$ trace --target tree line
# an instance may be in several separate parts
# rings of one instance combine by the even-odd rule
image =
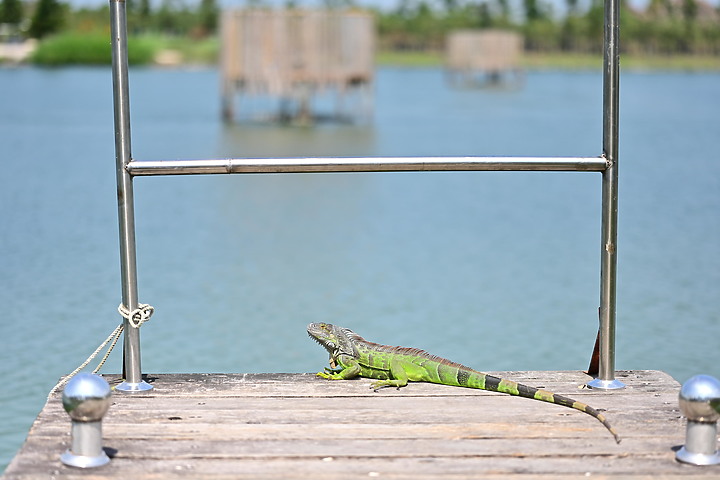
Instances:
[[[85,7],[75,8],[59,0],[0,0],[0,25],[5,25],[6,30],[19,37],[41,38],[61,32],[95,32],[109,29],[109,7],[107,3],[97,7]],[[216,34],[218,23],[219,9],[215,0],[199,0],[194,4],[188,4],[181,0],[163,0],[156,6],[149,0],[126,0],[126,11],[129,34],[150,33],[202,37]]]
[[[390,50],[441,50],[448,32],[459,29],[501,28],[517,31],[524,36],[526,50],[542,52],[597,52],[602,50],[604,0],[564,0],[563,13],[556,12],[550,0],[515,0],[514,5],[508,0],[401,0],[394,8],[375,10],[380,48]],[[643,11],[631,8],[625,0],[621,0],[621,51],[644,54],[695,54],[720,55],[720,6],[712,6],[704,0],[651,0]],[[74,8],[59,0],[0,0],[0,24],[18,35],[39,38],[62,31],[88,31],[108,28],[108,6]],[[182,0],[162,0],[158,3],[147,0],[126,0],[129,33],[155,33],[199,37],[214,35],[217,31],[219,8],[216,0],[192,0],[189,4]],[[363,1],[346,0],[324,0],[327,8],[359,8]],[[246,0],[245,6],[265,9],[271,3],[261,0]],[[303,2],[286,0],[287,8],[295,8]]]
[[[459,29],[501,28],[517,31],[525,37],[525,50],[545,52],[559,51],[589,53],[602,52],[604,12],[603,0],[591,0],[583,7],[578,0],[565,0],[562,14],[553,10],[553,4],[545,0],[521,0],[520,5],[511,5],[508,0],[487,0],[477,1],[445,0],[433,2],[425,0],[402,0],[396,10],[378,15],[380,47],[391,49],[441,49],[448,32]],[[646,54],[670,54],[683,53],[720,55],[720,6],[714,7],[704,0],[651,0],[643,11],[631,8],[626,0],[620,0],[621,51]]]

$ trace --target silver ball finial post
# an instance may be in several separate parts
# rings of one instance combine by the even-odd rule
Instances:
[[[717,422],[720,417],[720,381],[710,375],[696,375],[687,381],[682,387],[679,394],[679,407],[687,419],[686,443],[676,454],[676,459],[681,462],[696,465],[713,465],[720,464],[720,454],[717,449]]]
[[[61,462],[72,467],[87,468],[97,467],[107,464],[110,460],[102,446],[102,419],[110,405],[111,390],[107,382],[97,375],[86,373],[79,373],[69,381],[64,390],[62,400],[65,411],[69,414],[72,420],[72,439],[71,448],[61,455]]]

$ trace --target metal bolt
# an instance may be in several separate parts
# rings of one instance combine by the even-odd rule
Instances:
[[[97,375],[86,373],[80,373],[70,380],[64,390],[62,397],[63,407],[72,419],[72,439],[71,448],[61,455],[61,462],[72,467],[87,468],[97,467],[107,464],[110,460],[102,448],[102,419],[110,405],[111,390],[107,382]]]
[[[717,449],[717,422],[720,417],[720,381],[710,375],[696,375],[687,381],[682,387],[679,394],[679,402],[680,408],[687,419],[686,443],[676,454],[676,459],[681,462],[696,465],[713,465],[720,464],[720,454]]]

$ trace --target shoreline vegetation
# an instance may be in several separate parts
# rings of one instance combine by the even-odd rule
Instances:
[[[325,0],[323,8],[369,12],[373,15],[376,29],[376,64],[406,67],[440,67],[444,65],[443,50],[448,35],[459,31],[496,29],[518,33],[522,37],[525,51],[520,67],[527,70],[542,69],[586,70],[602,68],[604,0],[526,0],[512,2],[505,0],[404,0],[392,9],[363,8],[364,0]],[[78,65],[104,65],[110,63],[109,5],[75,5],[68,0],[0,0],[0,64],[30,63],[45,66]],[[720,7],[715,0],[649,0],[644,7],[634,7],[626,2],[620,4],[621,62],[623,68],[649,70],[720,71]],[[163,0],[160,4],[151,0],[126,0],[129,41],[129,62],[133,65],[184,66],[217,64],[220,50],[219,23],[223,9],[219,0]],[[278,3],[267,0],[246,0],[245,9],[261,11],[275,9]],[[303,11],[302,2],[288,0],[284,9]]]
[[[689,71],[720,71],[720,56],[704,55],[667,55],[621,54],[621,68],[631,70],[666,70]],[[591,54],[556,52],[526,52],[521,56],[520,65],[523,69],[532,70],[552,69],[569,70],[588,70],[601,69],[603,60],[601,54]],[[444,65],[443,52],[381,51],[376,54],[376,64],[384,66],[419,67],[436,67]]]
[[[218,38],[214,36],[198,39],[150,34],[131,36],[129,40],[129,64],[136,65],[171,67],[208,66],[216,65],[220,46]],[[27,59],[22,62],[51,67],[70,65],[110,65],[110,42],[105,34],[62,33],[43,39]],[[720,71],[720,56],[689,54],[659,55],[637,54],[621,54],[621,68],[630,70],[713,71]],[[567,52],[525,52],[521,60],[521,68],[528,70],[556,69],[565,70],[590,70],[602,68],[602,55]],[[443,52],[439,50],[397,50],[381,49],[376,54],[376,65],[415,68],[440,67],[444,65]],[[0,65],[17,63],[0,59]]]

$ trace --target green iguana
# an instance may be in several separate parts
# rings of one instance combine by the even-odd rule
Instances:
[[[434,356],[420,349],[389,346],[369,342],[349,329],[325,323],[313,323],[307,326],[308,334],[328,351],[330,367],[316,375],[331,380],[339,380],[360,377],[376,379],[370,386],[375,390],[386,387],[404,387],[411,381],[420,381],[446,385],[467,387],[499,392],[556,404],[582,411],[596,418],[608,429],[618,444],[620,439],[617,433],[601,413],[588,405],[560,395],[482,373],[440,357]]]

